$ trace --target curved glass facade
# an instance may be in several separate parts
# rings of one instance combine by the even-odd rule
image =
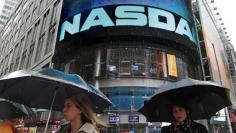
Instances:
[[[198,71],[199,73],[198,67],[190,63],[184,55],[175,51],[161,49],[151,48],[141,48],[123,47],[118,48],[112,48],[96,49],[84,52],[80,51],[72,59],[68,61],[67,65],[69,66],[69,71],[81,75],[87,81],[92,81],[96,78],[97,79],[105,79],[128,78],[146,78],[171,80],[178,80],[183,78],[190,77],[194,78],[199,76]],[[96,65],[100,68],[95,72],[96,68],[95,69]],[[97,76],[95,73],[98,73]]]
[[[113,106],[109,108],[109,111],[118,110],[120,111],[125,110],[138,110],[143,104],[145,99],[146,99],[151,96],[155,93],[156,88],[146,87],[112,87],[110,88],[101,88],[101,91],[112,101],[113,105]]]
[[[160,86],[165,83],[179,80],[187,77],[196,78],[200,78],[200,70],[196,60],[192,60],[192,58],[179,51],[167,46],[163,46],[155,44],[147,46],[137,44],[133,45],[131,44],[135,42],[130,42],[122,43],[118,42],[111,45],[106,44],[101,47],[96,47],[96,45],[92,47],[79,50],[71,54],[69,59],[64,61],[65,64],[61,64],[61,68],[65,71],[75,73],[80,75],[88,82],[92,83],[97,87],[113,102],[114,105],[105,110],[101,116],[107,123],[113,126],[103,131],[105,133],[117,133],[130,131],[132,130],[139,133],[143,133],[148,130],[151,132],[160,132],[160,125],[153,125],[153,127],[148,125],[145,117],[136,111],[143,105],[144,101],[151,97]]]

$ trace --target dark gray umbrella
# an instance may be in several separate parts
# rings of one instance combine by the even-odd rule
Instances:
[[[69,96],[75,95],[79,93],[86,94],[91,103],[93,110],[97,113],[101,113],[104,109],[111,105],[110,101],[102,92],[88,84],[78,75],[65,73],[51,68],[47,68],[38,71],[22,70],[11,73],[7,75],[0,79],[0,98],[2,98],[17,102],[28,106],[34,108],[48,109],[50,110],[45,130],[45,133],[47,132],[47,128],[51,113],[52,110],[61,111],[63,107],[65,99]]]
[[[207,119],[213,116],[216,112],[225,107],[231,105],[230,97],[230,93],[229,89],[212,82],[196,80],[192,79],[183,79],[183,80],[165,85],[162,85],[157,91],[157,93],[144,103],[144,106],[139,109],[139,112],[145,115],[150,122],[170,122],[174,119],[171,114],[171,108],[174,103],[178,102],[182,102],[189,107],[191,112],[190,117],[194,120]]]
[[[69,96],[74,95],[78,93],[82,93],[88,96],[92,104],[94,111],[98,113],[102,112],[105,108],[111,105],[110,100],[101,92],[85,82],[81,77],[75,74],[71,74],[65,73],[51,68],[48,68],[37,71],[22,70],[11,73],[5,76],[0,79],[0,98],[6,99],[26,105],[33,108],[50,109],[51,105],[52,105],[52,110],[61,111],[63,107],[64,103],[64,99]],[[53,106],[52,103],[53,101]]]
[[[33,110],[28,107],[24,106],[25,105],[20,104],[5,100],[1,99],[0,100],[0,119],[4,120],[5,119],[18,118],[23,117],[30,116],[34,114]]]

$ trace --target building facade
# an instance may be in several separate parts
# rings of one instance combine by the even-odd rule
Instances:
[[[225,29],[222,25],[222,18],[218,18],[219,13],[216,12],[216,8],[213,1],[201,0],[197,0],[193,2],[194,7],[194,12],[196,19],[196,24],[198,31],[199,44],[199,48],[201,51],[201,57],[203,77],[204,80],[210,80],[222,85],[226,87],[231,89],[231,98],[234,108],[235,104],[235,94],[232,82],[232,76],[230,71],[230,67],[229,52],[229,41],[226,34]],[[232,133],[231,124],[229,118],[229,112],[227,108],[223,110],[219,111],[218,116],[212,118],[211,123],[214,126],[210,128],[212,132],[219,132],[217,131],[228,133],[228,132]],[[233,50],[231,46],[230,55]]]
[[[103,112],[105,114],[99,114],[100,118],[113,126],[104,131],[107,133],[116,133],[132,131],[140,133],[145,133],[160,132],[161,123],[148,123],[145,117],[137,112],[145,100],[152,96],[161,85],[177,81],[184,78],[189,78],[211,80],[221,83],[225,86],[229,87],[227,68],[224,64],[224,53],[222,53],[222,44],[217,35],[208,34],[207,21],[204,16],[200,17],[202,9],[194,10],[194,17],[192,10],[192,4],[190,0],[166,1],[152,1],[132,0],[128,1],[122,0],[118,1],[112,0],[108,1],[94,0],[87,1],[67,0],[20,0],[17,5],[14,13],[0,32],[0,76],[21,69],[30,69],[35,70],[47,67],[53,67],[66,72],[72,72],[81,75],[85,80],[101,90],[115,104]],[[43,132],[43,128],[44,122],[47,118],[48,113],[43,110],[38,110],[39,114],[37,119],[38,125],[38,132]],[[52,118],[54,120],[61,119],[60,115],[55,113]],[[206,51],[200,53],[199,48]],[[50,130],[54,130],[54,126],[51,126]],[[208,54],[214,52],[215,54]],[[51,125],[56,124],[52,122]]]
[[[5,24],[10,17],[14,10],[15,10],[15,6],[17,5],[18,0],[4,0],[2,7],[2,10],[0,12],[0,29],[2,29]]]
[[[201,79],[200,57],[198,53],[195,34],[195,28],[192,13],[191,1],[187,0],[171,1],[172,0],[162,1],[147,1],[135,0],[127,1],[123,0],[117,1],[113,0],[109,1],[100,1],[96,0],[84,1],[79,2],[74,0],[64,1],[61,16],[58,33],[57,43],[53,60],[54,67],[67,72],[71,72],[79,74],[88,82],[94,85],[102,91],[112,101],[114,105],[106,110],[100,117],[105,121],[113,126],[104,131],[107,133],[118,133],[134,131],[138,133],[153,132],[160,132],[161,123],[148,124],[148,120],[142,115],[137,112],[146,100],[155,93],[161,85],[180,80],[188,77],[197,79]]]
[[[15,10],[11,17],[0,31],[0,77],[8,73],[22,69],[26,69],[37,70],[46,67],[52,67],[52,62],[51,62],[54,51],[55,44],[56,40],[57,28],[59,24],[59,20],[62,1],[58,0],[19,0]],[[26,119],[26,124],[30,126],[37,126],[38,132],[43,131],[45,125],[48,114],[45,110],[38,110],[38,115],[37,119]],[[59,114],[54,113],[52,119],[56,120],[51,122],[51,125],[55,125],[58,124],[57,120],[61,118]],[[52,126],[51,130],[54,130],[56,128]]]

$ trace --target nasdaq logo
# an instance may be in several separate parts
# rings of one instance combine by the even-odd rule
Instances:
[[[79,13],[73,16],[73,20],[72,22],[66,21],[64,21],[61,26],[59,41],[61,41],[66,38],[65,37],[65,33],[67,32],[72,35],[81,32],[90,30],[93,27],[100,26],[104,27],[121,26],[147,26],[151,28],[163,29],[164,30],[174,32],[180,35],[184,35],[188,37],[192,42],[196,42],[188,22],[185,19],[181,18],[176,23],[176,19],[173,13],[161,9],[150,7],[141,6],[125,5],[121,5],[116,7],[114,12],[115,14],[116,19],[112,20],[108,13],[106,11],[103,7],[94,9],[92,9],[87,17],[83,23],[81,23],[81,17],[82,13]],[[146,9],[148,13],[144,13]]]

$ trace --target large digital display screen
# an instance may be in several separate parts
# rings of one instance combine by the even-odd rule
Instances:
[[[130,35],[145,36],[152,36],[171,38],[184,38],[192,43],[196,43],[195,30],[193,21],[191,5],[191,1],[187,0],[64,0],[63,2],[62,11],[61,15],[57,42],[62,43],[73,38],[79,38],[77,39],[92,37],[117,36],[126,36]],[[167,33],[164,35],[161,33]]]
[[[110,5],[118,5],[123,4],[130,5],[128,4],[137,5],[143,5],[147,6],[160,8],[177,14],[189,21],[192,19],[191,8],[191,1],[189,0],[65,0],[63,1],[62,20],[66,20],[69,17],[74,15],[87,9],[97,8],[98,7],[102,7]]]

